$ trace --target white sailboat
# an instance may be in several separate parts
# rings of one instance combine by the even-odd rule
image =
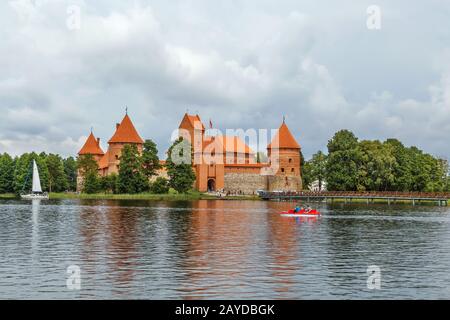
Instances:
[[[47,193],[43,193],[42,190],[39,174],[38,168],[35,160],[33,160],[33,172],[32,185],[32,189],[31,193],[27,194],[22,194],[20,198],[28,200],[38,199],[42,199],[44,200],[49,199],[49,197]]]

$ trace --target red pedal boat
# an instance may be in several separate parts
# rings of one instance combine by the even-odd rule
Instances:
[[[298,212],[296,212],[293,210],[285,211],[280,213],[281,216],[290,217],[317,217],[321,215],[320,212],[314,209],[307,212],[307,211],[303,209]]]

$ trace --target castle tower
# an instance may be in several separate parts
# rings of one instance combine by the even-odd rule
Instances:
[[[179,136],[189,141],[193,147],[194,154],[193,165],[193,169],[196,175],[196,180],[193,187],[197,190],[203,192],[220,190],[224,188],[224,164],[222,159],[217,163],[208,157],[204,156],[205,147],[213,151],[213,153],[222,154],[222,146],[218,144],[214,137],[205,137],[205,127],[200,119],[199,115],[190,115],[186,113],[183,118],[179,126]]]
[[[300,146],[290,131],[284,120],[283,122],[274,138],[267,148],[271,166],[276,169],[272,176],[269,177],[269,189],[272,190],[297,191],[301,191],[302,189],[301,171],[300,162],[301,161],[300,156],[301,147]]]
[[[205,132],[205,127],[200,119],[199,115],[190,115],[186,113],[185,114],[179,126],[179,136],[186,140],[190,142],[194,149],[195,154],[201,153],[203,148],[203,139]]]
[[[118,173],[120,164],[120,158],[123,147],[128,144],[134,144],[137,146],[139,153],[142,153],[144,141],[139,135],[127,113],[121,123],[116,125],[116,131],[113,136],[108,142],[109,146],[107,154],[108,154],[108,174],[114,173]]]
[[[78,156],[92,155],[94,160],[95,160],[98,164],[103,157],[104,157],[104,153],[100,146],[100,140],[99,138],[95,138],[94,134],[91,132],[86,141],[84,145],[78,153]],[[77,178],[77,191],[81,191],[83,183],[84,177],[78,171]]]
[[[78,153],[79,156],[86,155],[92,155],[97,162],[103,157],[104,153],[100,146],[100,140],[99,138],[95,138],[94,134],[91,132],[86,141],[84,145]]]

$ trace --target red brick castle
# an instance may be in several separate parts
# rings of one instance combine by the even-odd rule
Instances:
[[[203,192],[220,191],[245,194],[253,194],[258,190],[269,190],[298,191],[302,190],[300,163],[300,146],[290,131],[284,120],[272,141],[267,147],[268,162],[262,163],[257,163],[256,154],[248,145],[237,136],[215,135],[208,135],[202,122],[198,115],[190,115],[186,113],[179,126],[179,135],[190,142],[194,150],[194,159],[193,169],[196,175],[196,180],[193,187],[197,190]],[[116,131],[108,142],[108,149],[105,154],[101,148],[100,140],[91,132],[78,154],[79,156],[91,154],[97,162],[99,167],[99,175],[104,176],[118,172],[120,165],[120,158],[123,147],[128,144],[135,144],[140,152],[142,152],[144,142],[135,128],[127,113],[121,123],[116,125]],[[165,170],[161,169],[159,175],[165,175]],[[82,186],[82,177],[79,177],[79,186]]]

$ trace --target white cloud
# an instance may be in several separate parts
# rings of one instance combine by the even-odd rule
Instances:
[[[142,136],[157,140],[163,155],[171,134],[187,108],[192,112],[199,111],[206,123],[210,117],[219,128],[277,128],[285,114],[306,155],[325,148],[327,141],[336,130],[349,127],[360,138],[381,139],[396,137],[438,155],[450,156],[447,138],[450,134],[450,66],[448,58],[450,44],[443,41],[450,31],[429,27],[426,21],[444,25],[446,20],[437,13],[436,7],[448,10],[450,5],[443,3],[429,7],[424,4],[421,10],[411,8],[406,1],[379,3],[386,15],[382,30],[374,32],[365,28],[366,6],[350,1],[338,4],[331,1],[249,1],[244,3],[201,1],[135,1],[131,4],[118,1],[44,1],[18,0],[0,4],[0,66],[2,73],[0,80],[0,152],[7,151],[16,154],[37,149],[74,156],[91,126],[104,142],[112,135],[115,123],[121,120],[126,105]],[[70,30],[66,27],[67,5],[78,4],[81,9],[81,30]],[[406,31],[405,23],[420,15],[424,24],[410,24]]]

